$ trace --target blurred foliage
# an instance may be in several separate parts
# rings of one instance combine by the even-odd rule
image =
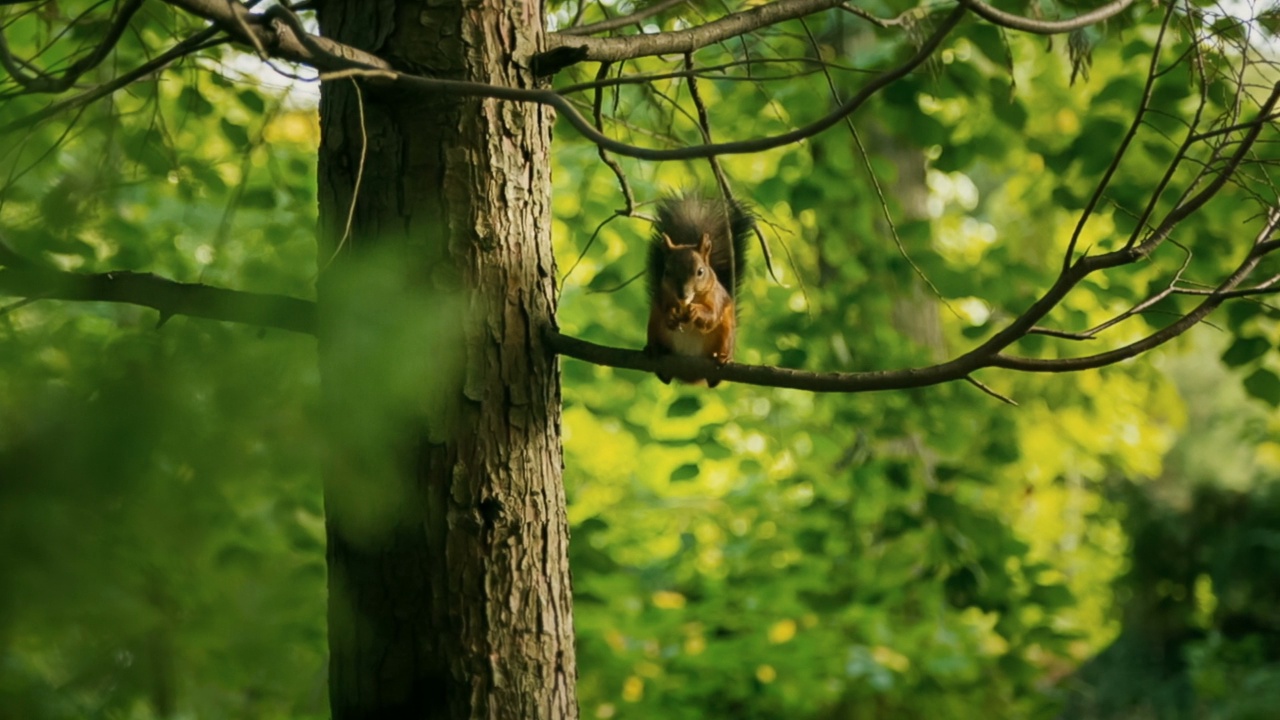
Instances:
[[[1114,642],[1087,663],[1067,687],[1073,691],[1066,718],[1272,718],[1280,700],[1280,571],[1280,485],[1273,484],[1254,494],[1202,485],[1176,503],[1154,501],[1149,491],[1126,481],[1116,483],[1110,493],[1126,507],[1125,530],[1132,538],[1131,566],[1116,585],[1122,631]]]
[[[1280,322],[1272,306],[1240,301],[1180,342],[1128,364],[1066,376],[1023,376],[988,370],[980,379],[1021,403],[1014,409],[965,384],[875,395],[833,396],[727,385],[712,392],[564,359],[564,442],[584,718],[1051,718],[1064,711],[1083,717],[1264,717],[1276,686],[1275,546]],[[0,320],[0,708],[21,718],[325,717],[324,541],[319,474],[326,426],[347,416],[320,410],[312,340],[177,316],[158,329],[151,310],[40,301],[4,306]],[[803,145],[721,160],[736,192],[758,209],[779,280],[771,279],[754,247],[743,302],[740,360],[820,370],[871,370],[927,364],[984,338],[1052,281],[1076,218],[1135,106],[1158,18],[1133,14],[1124,32],[1095,37],[1088,78],[1075,78],[1065,47],[966,23],[933,67],[896,85],[856,114],[857,140],[841,125]],[[316,120],[311,101],[265,84],[243,53],[217,49],[82,110],[16,133],[0,152],[0,227],[14,248],[76,270],[140,269],[185,281],[310,296],[316,273],[314,234]],[[623,284],[643,268],[644,219],[608,218],[624,204],[613,173],[567,128],[559,128],[555,153],[555,243],[563,272],[561,323],[566,332],[606,344],[640,347],[645,313],[642,283]],[[825,76],[783,65],[699,82],[719,140],[775,133],[817,118],[830,94]],[[1170,156],[1169,126],[1139,136],[1080,247],[1116,248]],[[1131,305],[1177,270],[1182,256],[1169,246],[1146,264],[1080,288],[1047,321],[1082,330]],[[821,57],[852,68],[884,67],[907,47],[901,30],[872,31],[845,14],[807,21]],[[1217,251],[1258,209],[1230,194],[1183,227],[1176,239],[1195,251],[1188,276],[1212,277],[1235,258]],[[618,136],[659,143],[641,127],[692,143],[697,129],[642,89],[607,95]],[[675,188],[712,188],[704,164],[620,162],[641,202]],[[197,24],[147,4],[116,56],[128,68]],[[422,337],[409,333],[383,354],[376,374],[421,392]],[[8,33],[16,55],[42,45],[88,3],[58,3],[62,16],[24,16]],[[1184,107],[1193,90],[1188,74],[1166,73],[1154,88],[1162,107]],[[800,26],[768,39],[769,58],[815,54]],[[1168,321],[1154,313],[1120,326],[1099,342],[1122,343]],[[1041,336],[1020,343],[1019,352],[1051,358],[1080,348]],[[0,102],[0,126],[40,109],[41,98]],[[887,227],[860,145],[886,197],[902,248]],[[686,85],[671,79],[655,87],[691,112]],[[832,70],[841,97],[856,90],[865,73]],[[733,60],[729,44],[697,54],[704,66]],[[629,73],[669,69],[658,58],[626,63]],[[563,73],[558,84],[593,80],[594,66]],[[1165,49],[1169,60],[1186,56],[1184,37]],[[906,8],[874,3],[885,16]],[[675,28],[672,13],[651,22]]]
[[[159,328],[152,310],[95,303],[20,302],[4,299],[0,325],[0,717],[24,719],[190,717],[287,718],[326,717],[324,528],[321,497],[314,340],[287,334],[175,316]],[[317,124],[313,107],[237,79],[228,63],[241,54],[214,50],[209,56],[140,81],[100,102],[29,128],[8,131],[0,148],[0,234],[17,251],[79,271],[144,270],[182,281],[309,296],[314,279],[315,151]],[[83,80],[101,83],[201,24],[150,3],[139,12],[111,62]],[[6,8],[10,46],[19,56],[41,47],[91,4],[72,2],[25,14],[26,6]],[[43,108],[48,98],[18,97],[0,101],[0,126]],[[61,42],[39,60],[56,70],[69,43]],[[73,25],[72,40],[93,41],[93,29]]]

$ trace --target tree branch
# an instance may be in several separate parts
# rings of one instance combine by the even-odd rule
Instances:
[[[616,29],[637,23],[643,19],[660,13],[666,10],[688,2],[690,0],[661,0],[648,7],[630,14],[586,25],[566,28],[557,32],[561,35],[590,35]]]
[[[996,355],[989,366],[1028,372],[1069,372],[1102,367],[1135,357],[1177,337],[1198,323],[1229,298],[1236,296],[1233,291],[1256,267],[1264,256],[1280,247],[1280,243],[1259,241],[1234,272],[1210,295],[1197,307],[1171,324],[1140,340],[1110,351],[1082,357],[1051,359],[1031,358]],[[1258,238],[1269,237],[1280,223],[1280,212],[1273,210]]]
[[[297,17],[281,6],[273,6],[261,15],[250,12],[246,6],[234,0],[164,0],[169,4],[216,23],[238,41],[256,49],[261,48],[273,57],[305,64],[320,70],[333,70],[348,69],[354,66],[390,70],[391,64],[375,55],[341,43],[305,32],[300,25],[286,21],[285,16]]]
[[[227,41],[222,39],[213,39],[221,30],[217,25],[206,29],[178,43],[165,52],[140,66],[98,86],[65,100],[51,104],[42,109],[0,127],[0,135],[35,124],[64,111],[87,105],[120,89],[194,52],[218,45]]]
[[[665,149],[641,147],[615,140],[597,131],[566,98],[551,90],[519,88],[423,77],[395,71],[355,68],[321,75],[323,81],[355,76],[387,81],[397,87],[433,92],[445,91],[459,94],[538,103],[553,106],[585,137],[603,148],[621,155],[650,160],[664,160],[705,158],[718,155],[754,153],[779,147],[809,138],[835,125],[885,87],[907,75],[928,59],[963,17],[965,10],[961,5],[943,19],[937,28],[907,61],[878,75],[848,100],[827,115],[809,124],[785,133],[753,139]]]
[[[827,71],[831,69],[863,74],[873,74],[872,70],[833,63],[814,57],[780,57],[776,58],[751,58],[700,67],[695,69],[600,78],[595,80],[567,85],[555,88],[555,92],[565,96],[578,92],[604,87],[643,84],[664,80],[696,77],[722,81],[755,82],[776,80],[781,81]],[[767,65],[772,64],[795,65],[812,64],[813,68],[792,73],[775,75],[751,75],[756,65]],[[743,76],[731,75],[724,71],[738,67],[746,67],[748,75]]]
[[[297,16],[281,5],[274,6],[261,16],[251,13],[240,3],[217,0],[165,0],[171,4],[213,20],[240,42],[263,48],[271,55],[304,63],[323,71],[321,81],[355,77],[385,82],[394,87],[430,92],[450,92],[460,95],[533,102],[554,107],[585,137],[605,149],[621,155],[651,160],[707,158],[719,155],[760,152],[804,140],[836,124],[885,87],[908,74],[929,58],[964,15],[964,7],[957,6],[906,62],[879,75],[843,104],[821,119],[790,132],[755,139],[668,149],[645,148],[612,139],[600,132],[564,97],[552,90],[491,85],[480,83],[423,77],[393,70],[388,62],[370,54],[306,32]]]
[[[782,368],[734,363],[718,366],[709,359],[676,355],[653,357],[641,351],[604,346],[548,330],[547,343],[558,354],[605,366],[676,376],[705,378],[709,380],[723,380],[746,384],[821,392],[860,392],[902,389],[929,386],[964,378],[970,372],[954,363],[902,370],[849,373],[819,373]]]
[[[1242,296],[1232,290],[1255,269],[1262,256],[1276,247],[1258,246],[1223,284],[1195,309],[1172,324],[1141,340],[1111,351],[1078,358],[1046,359],[1009,356],[983,349],[997,346],[990,342],[950,361],[926,367],[887,371],[844,373],[820,373],[766,366],[757,366],[734,363],[718,366],[709,359],[675,355],[654,357],[640,351],[603,346],[548,330],[547,339],[551,348],[559,354],[605,366],[644,371],[669,376],[704,378],[710,381],[728,381],[753,385],[796,389],[817,392],[866,392],[924,387],[959,380],[970,382],[984,392],[1004,402],[1017,404],[969,376],[974,371],[985,368],[997,368],[1026,372],[1069,372],[1102,367],[1135,357],[1173,339],[1200,322],[1227,299]],[[1280,215],[1274,215],[1267,230],[1273,230]],[[1030,309],[1023,317],[1033,314]]]
[[[67,272],[27,263],[20,265],[9,263],[0,272],[0,294],[30,299],[52,299],[122,303],[149,307],[159,311],[161,322],[176,314],[255,325],[315,335],[315,302],[287,296],[231,290],[196,284],[177,282],[146,273],[114,272],[91,274]]]
[[[1173,16],[1176,5],[1171,2],[1162,21],[1154,46],[1142,95],[1130,126],[1113,155],[1111,160],[1089,199],[1076,224],[1063,259],[1063,270],[1067,268],[1073,260],[1079,239],[1109,183],[1119,167],[1122,159],[1143,123],[1152,96],[1157,75],[1160,53],[1168,26]]]
[[[1251,288],[1239,289],[1265,256],[1280,249],[1280,239],[1270,239],[1280,225],[1280,209],[1271,209],[1251,248],[1234,272],[1215,289],[1206,293],[1181,291],[1206,297],[1200,305],[1173,323],[1147,337],[1114,350],[1083,357],[1042,359],[1008,356],[1001,351],[1031,332],[1077,340],[1090,339],[1100,330],[1170,294],[1181,292],[1172,286],[1116,320],[1085,333],[1071,334],[1039,327],[1034,324],[1055,308],[1082,279],[1095,272],[1133,263],[1148,256],[1182,220],[1204,204],[1225,184],[1224,176],[1232,172],[1257,139],[1255,131],[1241,141],[1235,157],[1228,159],[1223,173],[1196,196],[1174,208],[1142,244],[1097,256],[1085,256],[1065,268],[1051,287],[1025,311],[984,343],[946,362],[921,368],[857,373],[821,373],[733,363],[720,367],[708,359],[673,355],[654,357],[642,352],[602,346],[547,330],[548,344],[560,354],[602,365],[684,377],[823,392],[860,392],[921,387],[964,379],[992,395],[1007,401],[969,376],[974,371],[988,367],[1028,372],[1068,372],[1101,367],[1130,359],[1181,335],[1230,298],[1270,292],[1280,278],[1279,274]],[[1260,112],[1269,115],[1280,96],[1279,83]]]
[[[770,3],[732,14],[700,26],[678,31],[610,38],[597,38],[551,32],[547,37],[547,52],[553,52],[563,48],[571,48],[575,50],[580,61],[618,61],[665,54],[683,54],[778,23],[834,8],[842,4],[845,0],[778,0]]]
[[[249,11],[242,3],[226,0],[164,0],[170,4],[217,23],[236,40],[272,56],[306,64],[323,71],[322,79],[329,80],[341,77],[363,77],[421,91],[450,93],[538,103],[555,107],[583,136],[605,149],[620,155],[650,160],[692,159],[764,151],[810,138],[844,119],[873,95],[910,72],[927,60],[963,17],[966,6],[978,0],[967,0],[958,5],[905,63],[879,75],[845,103],[811,124],[777,136],[670,149],[645,148],[617,141],[598,131],[561,94],[545,89],[506,87],[418,76],[394,70],[389,62],[359,49],[307,33],[296,16],[286,6],[273,6],[260,16]],[[843,0],[777,0],[688,30],[617,38],[597,38],[548,34],[548,50],[530,59],[536,67],[539,57],[560,53],[573,62],[584,60],[611,61],[668,53],[684,53],[773,24],[840,6]],[[1125,8],[1133,0],[1119,0],[1111,6],[1082,16],[1071,22],[1098,21]]]
[[[84,73],[100,64],[116,45],[133,16],[140,9],[143,0],[127,0],[124,6],[113,19],[103,38],[89,54],[76,61],[59,76],[51,75],[37,69],[34,76],[26,73],[11,54],[5,35],[0,31],[0,64],[20,86],[29,92],[54,94],[63,92],[72,86]]]
[[[1033,34],[1050,35],[1071,32],[1106,20],[1122,12],[1134,4],[1134,0],[1117,0],[1107,5],[1067,20],[1057,21],[1034,20],[999,10],[979,0],[960,0],[961,4],[970,8],[975,14],[996,25]]]

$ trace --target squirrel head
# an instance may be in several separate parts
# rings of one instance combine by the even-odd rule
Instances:
[[[704,234],[697,246],[675,245],[668,235],[664,234],[665,256],[662,275],[663,283],[682,305],[687,305],[693,302],[694,298],[711,290],[718,281],[711,262],[712,242],[709,235]]]

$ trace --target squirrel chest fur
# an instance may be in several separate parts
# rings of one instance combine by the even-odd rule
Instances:
[[[664,200],[658,207],[658,220],[648,259],[650,302],[647,352],[656,355],[674,354],[709,358],[720,365],[731,361],[736,337],[736,294],[745,266],[743,258],[747,237],[753,222],[749,213],[736,203],[687,197]],[[659,374],[662,381],[669,382],[672,378]]]

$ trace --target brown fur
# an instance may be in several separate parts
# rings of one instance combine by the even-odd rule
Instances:
[[[664,253],[661,278],[658,283],[655,301],[651,306],[648,328],[648,351],[655,354],[676,354],[708,357],[720,366],[731,361],[735,342],[736,315],[733,297],[720,282],[712,264],[712,240],[705,233],[697,246],[675,245],[667,235],[663,235]],[[668,383],[672,378],[660,375],[661,380]],[[713,388],[719,382],[707,382]]]

